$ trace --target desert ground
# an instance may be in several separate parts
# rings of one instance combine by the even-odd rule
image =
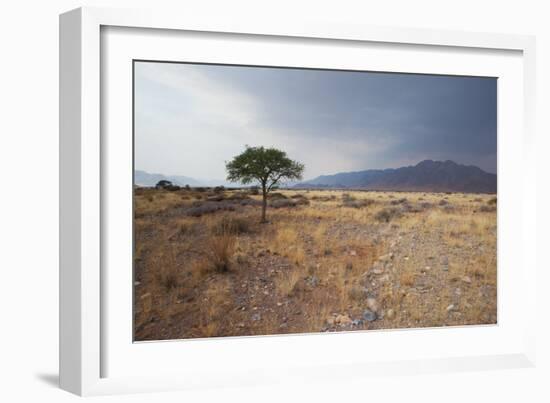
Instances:
[[[134,337],[135,341],[212,337],[450,326],[497,323],[497,227],[495,195],[445,193],[320,190],[276,190],[269,196],[268,223],[260,224],[261,196],[249,190],[205,189],[190,188],[173,191],[150,188],[136,188],[134,198]]]

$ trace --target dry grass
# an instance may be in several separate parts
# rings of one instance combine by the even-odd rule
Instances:
[[[207,254],[207,258],[211,265],[213,270],[217,272],[222,273],[229,271],[231,269],[232,259],[235,252],[236,238],[229,232],[223,232],[210,238],[207,245],[208,252]]]
[[[271,203],[286,204],[280,208],[268,208],[268,224],[259,224],[261,196],[251,192],[199,190],[195,189],[173,192],[145,189],[136,193],[135,248],[136,307],[134,320],[137,340],[216,336],[435,326],[459,324],[494,323],[496,316],[496,197],[486,195],[440,194],[424,192],[299,191],[281,190],[271,196]],[[368,298],[377,300],[379,318],[371,322],[363,321]],[[206,204],[210,212],[196,216],[185,213],[190,209],[200,207]],[[386,258],[391,250],[393,258]]]

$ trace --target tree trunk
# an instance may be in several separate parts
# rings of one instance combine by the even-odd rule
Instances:
[[[264,185],[262,185],[262,197],[263,195],[262,204],[262,214],[261,223],[266,223],[267,221],[266,217],[267,201],[267,193],[266,186]]]

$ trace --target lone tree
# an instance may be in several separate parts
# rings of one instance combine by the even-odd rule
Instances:
[[[262,192],[262,215],[261,222],[266,223],[267,194],[273,189],[284,179],[295,180],[301,179],[304,168],[304,165],[288,158],[286,152],[274,148],[254,147],[246,146],[245,151],[226,164],[226,168],[228,173],[227,180],[234,182],[240,182],[244,184],[257,183],[260,185]]]

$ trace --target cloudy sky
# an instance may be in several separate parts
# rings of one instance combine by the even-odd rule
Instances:
[[[247,67],[145,62],[135,62],[135,168],[152,173],[187,176],[200,179],[225,179],[225,162],[243,151],[246,144],[253,146],[271,146],[285,150],[290,157],[306,164],[305,179],[310,179],[322,174],[413,165],[424,159],[443,160],[449,159],[459,163],[476,165],[489,172],[496,173],[496,79],[403,74]]]

